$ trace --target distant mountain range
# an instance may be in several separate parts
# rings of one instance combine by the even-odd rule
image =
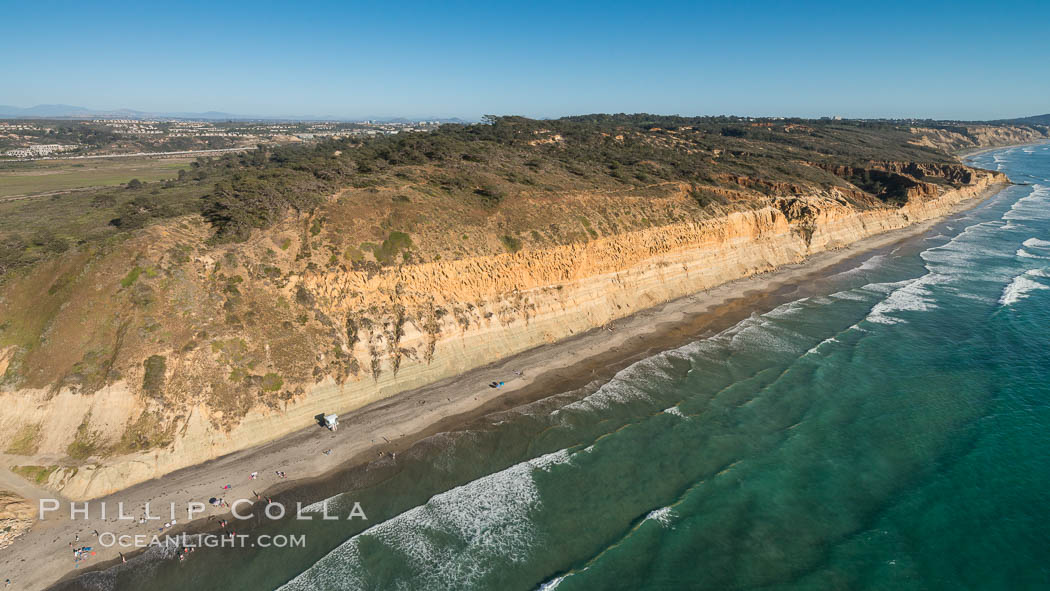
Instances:
[[[397,123],[406,123],[423,120],[430,121],[440,121],[444,123],[468,123],[468,121],[458,118],[422,117],[413,118],[395,117],[372,117],[352,118],[336,116],[310,116],[246,115],[214,111],[202,112],[148,112],[129,109],[101,110],[62,104],[44,104],[26,108],[0,104],[0,118],[74,118],[129,119],[168,118],[205,120],[283,120],[306,121],[356,121],[367,120]]]

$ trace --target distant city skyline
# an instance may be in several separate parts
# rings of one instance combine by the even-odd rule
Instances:
[[[88,6],[49,2],[10,4],[4,10],[9,26],[1,40],[0,105],[70,104],[100,110],[132,109],[147,112],[224,112],[241,116],[356,119],[403,118],[476,120],[486,113],[547,117],[600,112],[647,112],[663,114],[877,118],[1002,119],[1050,112],[1050,79],[1044,75],[1050,59],[1050,40],[1027,25],[1048,22],[1050,4],[1034,2],[877,3],[743,2],[732,5],[676,2],[531,3],[515,6],[470,2],[381,4],[332,2],[180,4],[177,11],[152,5],[98,2]]]

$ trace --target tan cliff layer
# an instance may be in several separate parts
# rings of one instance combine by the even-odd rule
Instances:
[[[91,296],[62,303],[60,313],[74,318],[70,334],[113,331],[119,340],[155,339],[154,352],[167,360],[160,377],[163,388],[149,387],[148,360],[126,365],[116,376],[100,353],[97,365],[108,369],[111,380],[96,390],[67,385],[22,387],[0,394],[0,445],[26,458],[20,465],[37,466],[33,478],[73,499],[92,498],[238,450],[261,444],[311,425],[318,413],[346,412],[397,394],[604,324],[659,303],[802,260],[809,255],[942,215],[1005,178],[999,173],[972,171],[967,185],[937,192],[922,184],[903,207],[855,207],[836,190],[806,197],[773,199],[772,203],[703,220],[682,221],[562,246],[373,270],[312,269],[284,280],[277,294],[266,294],[250,280],[228,288],[245,298],[273,296],[273,309],[289,309],[285,317],[307,321],[335,345],[325,349],[302,337],[293,322],[264,319],[226,335],[194,333],[190,344],[175,349],[177,327],[152,329],[148,314],[143,329],[129,330],[134,313],[100,290],[99,302],[114,301],[111,319],[92,314]],[[164,295],[134,292],[126,297],[159,298],[166,308],[180,310],[183,325],[191,326],[204,307],[223,308],[221,299],[210,303],[200,293],[203,278],[214,277],[221,262],[204,256],[154,272],[156,281],[166,273],[173,279],[160,285]],[[221,370],[265,396],[246,400],[240,389],[232,390],[233,401],[217,409],[215,391],[226,391],[212,376]],[[123,275],[120,294],[148,284],[149,269],[160,269],[166,259],[147,250],[140,280]],[[313,370],[314,380],[267,386],[268,375],[294,376],[293,361]],[[81,385],[94,370],[82,359],[72,366]],[[114,266],[106,276],[122,277],[126,268],[107,261],[93,264]],[[10,347],[0,352],[0,363],[12,364],[15,355]],[[276,327],[268,340],[251,337],[270,324]],[[57,328],[48,328],[44,338],[64,338]],[[135,437],[150,441],[138,452]],[[144,309],[153,314],[157,304],[148,302]],[[180,308],[191,293],[198,299]],[[220,422],[231,412],[237,421]],[[172,391],[189,393],[175,400]]]
[[[24,499],[8,491],[0,490],[0,550],[12,544],[17,538],[25,533],[32,526],[35,513],[34,507]]]
[[[1037,142],[1050,138],[1050,128],[1043,126],[959,125],[945,128],[912,128],[911,132],[919,137],[911,143],[917,145],[932,148],[951,153],[976,148],[985,148]]]

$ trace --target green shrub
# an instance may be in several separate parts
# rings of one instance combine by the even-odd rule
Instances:
[[[142,268],[135,266],[129,272],[121,281],[122,288],[129,288],[135,283],[142,272]]]
[[[144,368],[143,391],[153,396],[159,396],[162,392],[166,374],[166,360],[164,356],[158,355],[152,355],[143,362]]]
[[[380,246],[373,251],[377,261],[382,265],[388,265],[393,264],[397,255],[412,247],[412,241],[408,234],[397,231],[392,231]]]
[[[263,391],[270,392],[279,391],[283,386],[283,380],[280,375],[270,372],[262,376],[261,385]]]
[[[505,235],[501,237],[502,243],[509,253],[514,253],[521,249],[521,241],[517,238],[509,235]]]

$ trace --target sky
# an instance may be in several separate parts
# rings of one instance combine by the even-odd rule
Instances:
[[[549,117],[598,112],[642,112],[689,115],[917,117],[977,120],[1050,113],[1050,2],[849,2],[618,2],[544,2],[320,2],[65,2],[0,0],[0,104],[19,106],[60,103],[96,109],[128,108],[146,111],[221,111],[246,115],[371,117],[458,117],[474,120],[485,114]]]

